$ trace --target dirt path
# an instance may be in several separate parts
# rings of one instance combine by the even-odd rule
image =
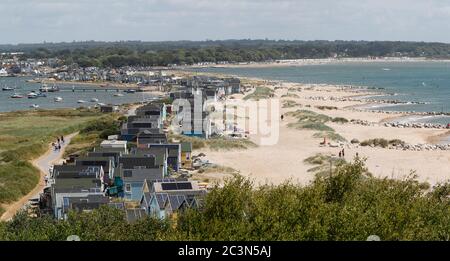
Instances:
[[[79,133],[74,133],[64,137],[65,142],[62,146],[60,151],[54,151],[50,144],[49,148],[46,153],[35,159],[31,162],[35,167],[39,169],[40,173],[39,181],[36,187],[26,195],[19,200],[13,203],[6,205],[2,205],[5,211],[0,218],[1,221],[9,220],[24,206],[28,203],[29,199],[35,198],[39,197],[39,195],[43,190],[46,186],[44,177],[48,174],[50,166],[56,164],[60,163],[63,159],[64,152],[67,146],[70,142],[73,137]]]

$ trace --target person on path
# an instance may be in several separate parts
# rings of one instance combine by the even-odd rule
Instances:
[[[342,152],[342,157],[345,157],[345,152],[343,147]]]
[[[62,137],[60,138],[63,144],[64,142],[64,136],[60,136]]]

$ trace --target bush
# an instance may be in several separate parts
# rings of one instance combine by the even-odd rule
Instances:
[[[12,221],[0,224],[0,240],[65,240],[68,235],[77,234],[83,241],[94,240],[122,241],[127,240],[178,240],[195,241],[199,240],[298,241],[323,240],[340,241],[365,241],[369,235],[378,235],[383,241],[404,240],[448,240],[450,233],[450,210],[449,205],[450,185],[446,183],[435,187],[429,192],[423,191],[419,182],[410,177],[403,180],[383,179],[374,178],[368,173],[363,161],[355,159],[355,162],[339,165],[328,175],[317,178],[306,187],[288,182],[278,185],[264,185],[255,187],[250,180],[239,176],[226,180],[224,185],[213,187],[202,201],[202,207],[195,209],[189,208],[179,213],[175,219],[161,220],[148,217],[132,223],[126,223],[124,213],[120,210],[103,207],[92,212],[70,213],[68,220],[62,221],[54,220],[47,216],[32,218],[23,213],[17,215]]]
[[[386,148],[387,147],[390,145],[401,145],[405,144],[405,142],[398,139],[388,140],[387,140],[383,138],[374,138],[376,139],[371,139],[362,141],[360,144],[362,146],[370,146]]]
[[[345,118],[341,117],[335,117],[337,118],[333,118],[332,121],[333,122],[342,123],[346,123],[350,122]]]
[[[321,110],[337,110],[338,108],[334,106],[314,106],[317,108]]]

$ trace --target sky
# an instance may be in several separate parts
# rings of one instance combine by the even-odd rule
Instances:
[[[446,0],[265,0],[18,0],[0,0],[0,44],[85,41],[89,40],[108,41],[131,40],[154,41],[179,40],[269,39],[300,40],[388,40],[442,42],[450,43],[450,1]]]

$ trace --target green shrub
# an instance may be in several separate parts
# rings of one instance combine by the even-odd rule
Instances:
[[[333,122],[342,123],[346,123],[350,122],[345,118],[341,117],[335,117],[337,118],[333,118],[332,121]]]

